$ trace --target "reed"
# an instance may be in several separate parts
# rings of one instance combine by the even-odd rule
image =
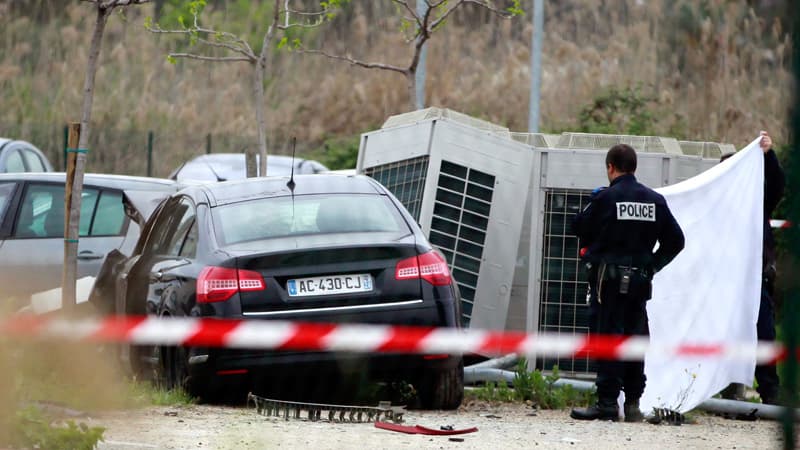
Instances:
[[[769,129],[778,144],[787,140],[786,114],[790,97],[789,40],[779,21],[760,17],[743,2],[673,0],[605,2],[598,0],[547,2],[541,111],[543,131],[576,129],[581,108],[610,88],[636,87],[657,101],[652,103],[656,133],[687,139],[721,141],[743,146],[762,129]],[[147,130],[156,133],[156,175],[164,175],[188,157],[205,151],[205,135],[215,135],[213,151],[238,151],[255,143],[249,72],[245,65],[178,61],[176,65],[165,61],[167,52],[183,44],[166,37],[148,34],[142,25],[153,6],[135,7],[109,21],[97,77],[93,135],[88,171],[144,174]],[[75,2],[47,20],[13,13],[0,31],[0,134],[29,139],[45,150],[54,161],[60,161],[62,125],[79,117],[82,82],[92,16],[88,5]],[[357,68],[319,57],[285,52],[278,52],[268,87],[267,121],[272,153],[286,153],[289,137],[297,136],[299,155],[318,150],[326,139],[353,135],[379,127],[389,115],[404,112],[407,102],[403,76],[390,72]],[[504,21],[483,17],[467,8],[430,41],[426,103],[459,111],[524,131],[527,126],[529,79],[530,16]],[[411,53],[402,40],[398,18],[365,2],[353,2],[352,8],[309,39],[310,43],[367,60],[404,63]],[[241,19],[230,11],[208,9],[204,20],[244,30],[256,29],[249,16]]]

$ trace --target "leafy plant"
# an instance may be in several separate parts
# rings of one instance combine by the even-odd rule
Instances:
[[[469,396],[480,400],[494,402],[512,402],[516,400],[515,393],[504,380],[499,382],[488,382],[482,386],[469,392]]]
[[[335,138],[330,138],[325,141],[322,149],[310,153],[310,158],[317,160],[331,170],[352,169],[356,167],[357,160],[360,141],[360,135]]]
[[[13,447],[32,448],[38,448],[54,450],[85,450],[94,449],[99,441],[103,440],[104,427],[90,427],[83,423],[77,424],[73,421],[67,421],[62,425],[53,424],[38,408],[30,407],[17,412],[11,431],[11,443]]]
[[[188,394],[184,389],[168,389],[160,386],[156,386],[148,382],[142,382],[132,381],[130,387],[131,397],[136,404],[155,405],[162,406],[186,405],[195,403],[197,399]]]
[[[519,401],[530,402],[534,407],[544,409],[561,409],[574,406],[583,406],[591,404],[595,401],[593,392],[582,392],[568,385],[555,385],[559,378],[557,365],[549,375],[545,375],[539,370],[528,371],[527,361],[522,357],[517,364],[513,384],[513,389],[505,382],[488,382],[483,386],[470,391],[469,395],[479,400],[498,402],[510,402]]]
[[[588,105],[581,110],[579,117],[579,127],[581,131],[592,133],[646,135],[656,134],[655,128],[656,122],[655,115],[652,110],[655,104],[655,98],[642,92],[641,87],[619,89],[613,87],[606,92],[598,96]]]
[[[569,385],[555,385],[559,377],[558,366],[554,366],[551,373],[545,376],[540,370],[527,371],[527,361],[522,357],[517,366],[515,377],[515,387],[518,399],[531,401],[534,406],[544,409],[562,409],[567,407],[592,404],[594,395],[592,392],[582,392]]]

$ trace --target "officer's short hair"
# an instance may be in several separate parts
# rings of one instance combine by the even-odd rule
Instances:
[[[630,146],[626,144],[617,144],[610,148],[606,157],[606,165],[610,164],[619,171],[623,173],[634,173],[637,167],[637,156],[635,150]]]

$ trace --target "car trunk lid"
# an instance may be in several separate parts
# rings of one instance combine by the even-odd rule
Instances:
[[[237,256],[237,269],[259,272],[265,280],[265,290],[253,292],[241,292],[240,296],[243,315],[279,316],[286,314],[319,311],[333,312],[392,305],[422,303],[422,292],[419,278],[397,280],[396,273],[399,261],[418,256],[418,252],[413,234],[387,239],[384,233],[347,233],[350,244],[344,244],[342,237],[335,234],[312,236],[301,246],[288,245],[285,241],[271,247],[272,251]]]

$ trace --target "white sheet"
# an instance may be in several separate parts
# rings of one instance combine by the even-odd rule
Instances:
[[[651,348],[680,342],[705,343],[756,342],[756,324],[760,298],[763,213],[763,153],[756,139],[733,157],[697,176],[680,183],[656,190],[664,195],[673,214],[683,230],[686,240],[685,249],[654,278],[653,297],[647,306],[651,337]],[[646,414],[656,407],[686,412],[708,399],[732,382],[753,384],[755,359],[749,362],[737,362],[667,357],[650,350],[645,358],[646,388],[639,404]]]

